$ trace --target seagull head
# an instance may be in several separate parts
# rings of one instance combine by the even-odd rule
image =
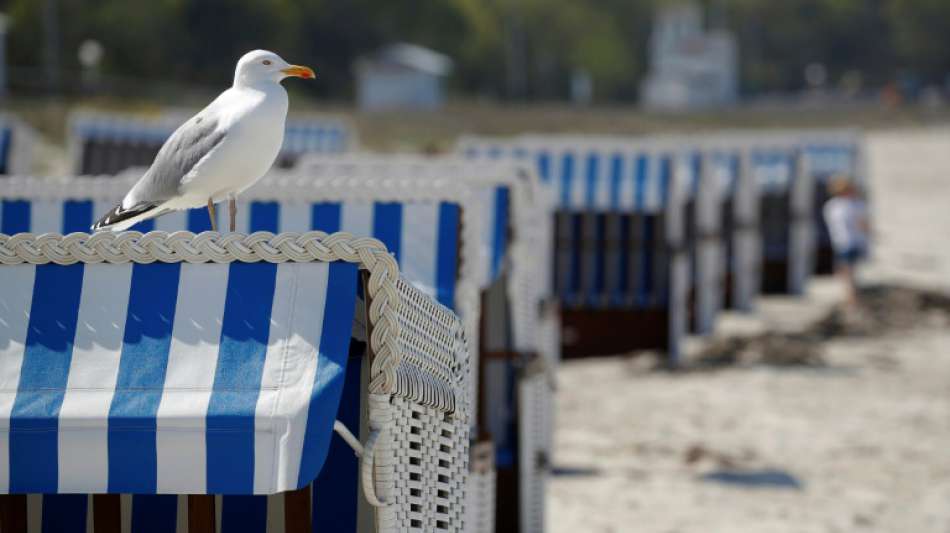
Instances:
[[[306,79],[315,79],[315,72],[310,67],[289,64],[275,53],[264,50],[255,50],[245,54],[238,62],[235,71],[234,86],[249,86],[256,85],[262,82],[270,82],[277,83],[287,77],[298,77]]]

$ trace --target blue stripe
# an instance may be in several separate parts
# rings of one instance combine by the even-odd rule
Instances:
[[[88,232],[93,222],[93,201],[85,201],[67,200],[63,205],[62,233],[66,234],[74,232]]]
[[[173,327],[180,274],[180,264],[155,263],[133,265],[126,322],[115,393],[110,408],[108,427],[108,445],[109,493],[155,493],[157,486],[156,431],[156,416],[162,394]]]
[[[506,187],[496,187],[494,197],[494,216],[495,224],[493,229],[492,242],[491,275],[492,280],[496,279],[499,274],[503,257],[507,246],[507,242],[509,223],[508,217],[510,208],[509,203],[509,189]]]
[[[567,153],[562,156],[562,159],[560,201],[561,201],[560,205],[565,208],[570,207],[571,193],[571,184],[573,179],[574,167],[574,157],[572,153]]]
[[[218,360],[206,423],[207,471],[207,489],[209,493],[236,494],[252,494],[254,486],[254,415],[260,388],[269,332],[277,269],[277,264],[235,262],[230,265]]]
[[[619,152],[611,156],[610,165],[611,165],[610,176],[610,186],[609,197],[610,207],[613,211],[619,209],[620,203],[620,191],[623,178],[623,156]]]
[[[436,282],[437,286],[436,297],[439,302],[449,308],[454,310],[454,296],[457,273],[458,248],[460,208],[457,204],[442,202],[439,208],[439,219]],[[496,223],[494,239],[497,245],[499,239],[504,239],[507,234],[505,230],[503,236],[498,236],[498,201],[496,189]],[[493,278],[497,273],[497,264],[500,264],[501,259],[500,255],[496,257],[497,249],[493,249]],[[506,231],[507,225],[506,218],[503,223]],[[505,208],[503,218],[507,216],[507,210]],[[503,200],[507,201],[507,194]]]
[[[311,218],[311,228],[329,233],[340,231],[341,207],[340,203],[318,203],[312,205]]]
[[[63,266],[51,264],[36,266],[29,321],[18,387],[10,418],[9,452],[11,493],[56,493],[58,488],[58,416],[65,392],[75,335],[84,269],[82,264]]]
[[[592,153],[587,155],[586,168],[586,180],[585,203],[588,208],[594,208],[595,204],[599,161],[597,154]]]
[[[135,494],[133,498],[131,522],[131,533],[164,533],[176,531],[177,517],[178,495]]]
[[[46,533],[86,533],[86,526],[88,503],[89,496],[85,494],[44,494],[42,501],[42,513],[41,532]]]
[[[641,256],[641,266],[639,274],[639,284],[637,292],[637,306],[642,308],[648,306],[653,289],[654,279],[653,271],[654,241],[654,229],[655,215],[644,215],[642,226],[643,234]]]
[[[312,491],[313,533],[323,532],[329,529],[340,531],[356,531],[359,468],[358,461],[351,448],[340,438],[333,438],[330,443],[328,456],[325,464],[314,483]],[[350,357],[346,367],[345,381],[342,392],[337,418],[356,435],[359,435],[361,400],[361,373],[363,350],[366,345],[352,341],[351,348],[355,357]]]
[[[377,202],[374,206],[373,235],[385,244],[390,253],[392,253],[398,262],[400,259],[403,205],[398,203],[385,203]]]
[[[9,172],[10,149],[12,134],[12,128],[9,127],[0,128],[0,174],[8,174]]]
[[[648,174],[651,161],[644,155],[640,155],[636,160],[634,168],[634,208],[635,212],[642,212],[644,209],[645,201],[646,185],[648,178]],[[652,161],[656,164],[656,157]]]
[[[222,497],[221,522],[221,533],[267,533],[267,495],[246,495],[229,495]],[[173,528],[165,531],[175,531]]]
[[[544,182],[549,182],[551,179],[551,156],[546,152],[542,152],[537,155],[537,168],[540,179]]]
[[[349,349],[351,325],[355,307],[357,277],[355,264],[335,262],[329,264],[329,272],[321,337],[319,341],[318,365],[314,381],[313,393],[309,405],[300,467],[297,482],[297,488],[304,487],[316,478],[324,464],[332,434],[332,427],[341,397]],[[318,295],[311,295],[315,300]]]
[[[8,235],[12,235],[16,233],[27,232],[30,230],[31,215],[31,202],[24,200],[3,200],[2,205],[2,220],[0,220],[0,232]]]
[[[261,231],[266,231],[276,233],[279,231],[279,222],[278,220],[279,206],[277,202],[253,202],[250,206],[249,228],[250,232]]]
[[[195,233],[199,233],[205,231],[211,231],[212,227],[211,226],[209,215],[207,208],[195,208],[187,210],[187,230]]]

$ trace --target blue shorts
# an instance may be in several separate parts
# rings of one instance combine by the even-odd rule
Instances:
[[[852,247],[842,251],[836,251],[835,256],[836,260],[839,264],[854,265],[866,257],[867,253],[866,248],[858,246],[859,247]]]

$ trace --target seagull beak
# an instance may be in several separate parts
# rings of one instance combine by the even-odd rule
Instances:
[[[282,73],[288,76],[297,77],[305,79],[315,79],[315,72],[311,68],[304,66],[296,65],[292,65],[287,68],[281,70]]]

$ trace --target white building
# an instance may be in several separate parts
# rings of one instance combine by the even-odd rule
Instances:
[[[448,57],[426,48],[411,44],[399,43],[388,46],[372,56],[359,59],[354,66],[357,79],[357,99],[360,110],[376,111],[404,109],[436,109],[444,103],[444,80],[452,68],[452,62]]]
[[[738,96],[738,51],[735,37],[726,30],[705,30],[703,26],[703,14],[698,4],[682,4],[664,9],[657,16],[649,42],[649,72],[641,87],[641,101],[643,106],[652,110],[686,110],[708,108],[735,103]]]

